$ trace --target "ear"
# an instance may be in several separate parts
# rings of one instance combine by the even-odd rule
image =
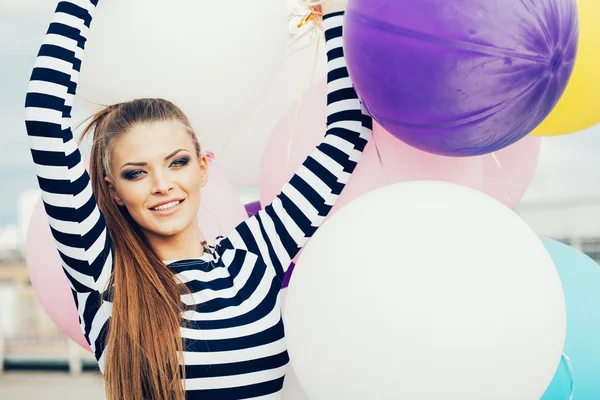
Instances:
[[[208,183],[209,169],[209,161],[206,155],[202,154],[198,157],[198,163],[201,175],[201,181],[202,179],[201,186],[203,187]]]
[[[105,176],[104,180],[108,183],[109,191],[111,195],[115,201],[119,206],[123,206],[125,205],[121,198],[119,196],[116,189],[114,182],[111,178]]]

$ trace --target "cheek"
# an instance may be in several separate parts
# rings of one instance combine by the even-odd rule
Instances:
[[[130,212],[136,212],[136,209],[142,207],[145,203],[147,196],[148,190],[142,182],[128,182],[120,185],[118,192],[121,199]]]
[[[181,182],[181,186],[186,189],[186,190],[190,196],[197,196],[199,197],[202,186],[204,181],[202,175],[199,171],[190,168],[185,174],[183,174]]]
[[[185,178],[180,181],[181,182],[180,186],[186,194],[188,201],[188,211],[193,214],[197,212],[200,207],[201,201],[201,191],[203,186],[203,182],[200,174],[196,173],[189,173]]]

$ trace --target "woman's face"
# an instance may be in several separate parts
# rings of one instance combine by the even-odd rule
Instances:
[[[171,236],[176,235],[187,229],[197,229],[197,213],[200,203],[200,190],[206,185],[208,178],[207,159],[203,156],[197,156],[192,137],[184,125],[176,121],[162,121],[138,125],[118,138],[114,145],[111,164],[113,178],[107,178],[113,197],[120,206],[125,206],[133,219],[142,229],[147,236]]]

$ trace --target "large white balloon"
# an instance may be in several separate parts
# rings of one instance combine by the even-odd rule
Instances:
[[[141,97],[162,97],[177,103],[189,117],[200,137],[222,132],[224,125],[231,125],[243,118],[262,95],[284,59],[288,37],[288,20],[286,4],[280,0],[263,0],[259,3],[246,0],[212,1],[180,0],[102,0],[98,5],[84,56],[78,94],[91,103],[109,104]]]
[[[289,108],[313,83],[325,77],[327,68],[325,53],[325,45],[322,39],[318,44],[307,37],[293,47],[263,98],[246,118],[241,121],[231,132],[209,138],[202,144],[216,154],[216,163],[236,187],[258,185],[262,156],[269,139],[274,129]]]
[[[284,381],[284,385],[282,391],[282,400],[310,400],[306,393],[302,387],[293,369],[291,364],[289,364],[287,370]]]
[[[565,338],[566,318],[562,287],[553,263],[540,240],[518,215],[495,200],[472,189],[448,183],[418,181],[391,185],[369,193],[343,208],[319,229],[299,260],[290,283],[285,313],[286,337],[294,370],[311,400],[352,399],[390,399],[533,400],[541,397],[552,378],[559,363]]]

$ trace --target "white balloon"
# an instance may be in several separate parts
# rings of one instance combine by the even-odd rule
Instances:
[[[284,64],[273,81],[266,94],[248,116],[229,132],[223,135],[214,135],[203,142],[203,146],[216,153],[215,162],[235,187],[246,187],[258,185],[262,156],[267,143],[275,127],[285,113],[302,94],[306,90],[315,82],[324,78],[327,70],[325,47],[323,40],[318,45],[307,37],[299,42],[288,55]]]
[[[232,124],[243,118],[262,95],[284,59],[288,37],[288,20],[286,4],[280,0],[264,0],[259,3],[246,0],[214,1],[180,0],[102,0],[98,5],[84,56],[78,94],[87,101],[106,105],[142,97],[161,97],[173,101],[190,117],[193,126],[200,136],[209,136],[223,131],[223,126]]]
[[[518,215],[495,200],[472,189],[448,183],[419,181],[391,185],[369,193],[344,207],[318,230],[299,260],[290,283],[285,314],[286,338],[292,363],[300,382],[312,400],[351,399],[393,399],[530,400],[539,399],[552,379],[560,360],[565,337],[566,317],[562,287],[554,265],[540,240]]]
[[[295,373],[291,364],[289,364],[285,377],[282,392],[282,400],[311,400],[308,396],[301,385]]]

